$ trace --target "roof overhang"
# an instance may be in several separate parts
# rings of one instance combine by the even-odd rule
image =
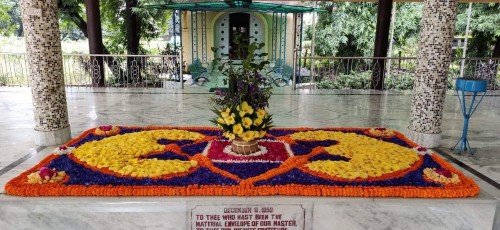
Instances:
[[[320,12],[324,10],[311,7],[296,5],[278,4],[263,2],[234,1],[208,1],[204,2],[192,1],[188,1],[180,3],[168,3],[171,1],[163,0],[156,0],[142,6],[142,8],[169,10],[196,11],[216,11],[239,12],[257,12],[280,13],[297,13]]]
[[[299,1],[290,0],[286,1],[278,1],[281,2],[315,2],[313,1],[320,2],[328,1],[331,2],[379,2],[379,0],[305,0]],[[459,3],[500,3],[500,0],[458,0]],[[424,0],[393,0],[393,2],[424,2]],[[258,0],[256,1],[265,2],[275,2],[275,0]]]

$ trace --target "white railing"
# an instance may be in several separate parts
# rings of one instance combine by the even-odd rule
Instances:
[[[66,86],[77,87],[165,87],[179,80],[179,56],[175,55],[99,55],[77,54],[63,54],[63,65],[65,81]],[[0,53],[0,85],[7,86],[30,86],[27,55],[22,53]],[[99,59],[102,59],[102,65],[99,64]]]
[[[179,80],[180,66],[179,62],[180,58],[176,55],[99,55],[77,54],[63,54],[63,60],[65,83],[67,87],[162,87],[167,88],[174,87]],[[413,57],[377,58],[367,57],[308,57],[300,59],[300,67],[296,79],[298,84],[312,84],[319,89],[325,88],[332,89],[370,89],[373,79],[380,82],[380,79],[371,77],[384,71],[383,89],[407,90],[412,89],[416,71],[417,59]],[[448,88],[452,88],[454,79],[458,77],[482,78],[489,80],[491,90],[499,89],[500,83],[499,58],[453,58],[449,67]],[[22,53],[0,53],[0,86],[30,86],[27,55]],[[101,66],[98,61],[99,57],[103,59],[104,69],[101,73]],[[314,74],[310,73],[311,63],[315,63]],[[384,60],[385,64],[381,67],[376,60]]]

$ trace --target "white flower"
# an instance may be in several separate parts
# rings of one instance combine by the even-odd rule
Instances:
[[[414,147],[413,150],[419,155],[432,155],[432,152],[428,149],[422,146],[416,146],[418,147]]]
[[[76,148],[74,147],[61,146],[57,148],[54,150],[54,154],[55,153],[59,155],[69,154],[73,152],[72,151]]]

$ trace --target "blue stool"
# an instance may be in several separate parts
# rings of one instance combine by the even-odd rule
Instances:
[[[450,149],[454,150],[457,145],[459,145],[458,154],[468,150],[472,155],[473,153],[468,140],[467,133],[469,121],[472,115],[476,110],[483,98],[486,93],[487,89],[488,81],[483,79],[467,78],[458,78],[456,81],[456,86],[455,90],[460,104],[462,113],[464,117],[464,123],[462,136],[455,146]],[[467,109],[465,100],[466,92],[472,93],[472,98],[468,109]],[[478,93],[483,93],[480,98],[476,103],[476,98]]]

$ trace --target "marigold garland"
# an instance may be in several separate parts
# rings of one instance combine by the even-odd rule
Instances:
[[[8,182],[5,187],[8,194],[23,196],[160,196],[164,195],[201,196],[223,195],[228,196],[299,195],[306,196],[417,197],[429,198],[462,197],[473,196],[479,194],[479,188],[475,183],[442,159],[417,145],[398,132],[392,131],[391,135],[375,135],[366,128],[318,128],[270,129],[265,137],[270,141],[282,141],[287,143],[293,153],[284,161],[253,160],[251,165],[244,160],[236,161],[218,161],[217,165],[224,164],[232,167],[217,167],[212,160],[203,154],[211,141],[221,139],[223,134],[220,129],[203,127],[121,127],[113,126],[121,131],[100,139],[91,138],[99,128],[89,130],[64,145],[34,167]],[[241,177],[225,170],[236,167],[242,167],[236,173],[240,173],[246,170],[254,170],[255,164],[263,164],[262,173]]]

